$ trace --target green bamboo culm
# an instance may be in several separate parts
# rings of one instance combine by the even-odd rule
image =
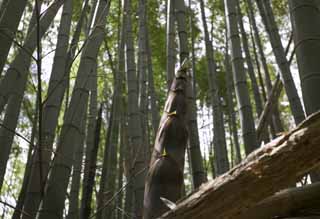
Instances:
[[[190,81],[188,71],[190,65],[189,61],[185,60],[175,74],[175,76],[170,88],[165,106],[163,115],[161,119],[155,142],[154,148],[145,185],[143,219],[151,219],[156,218],[170,209],[165,204],[161,199],[166,199],[172,202],[176,202],[181,197],[183,185],[183,179],[184,159],[188,136],[186,117],[188,111],[187,108],[187,92]]]

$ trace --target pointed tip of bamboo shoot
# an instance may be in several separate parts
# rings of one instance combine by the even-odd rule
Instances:
[[[177,78],[180,77],[187,77],[189,76],[188,71],[191,67],[191,61],[188,59],[184,59],[184,60],[176,72],[175,75]]]

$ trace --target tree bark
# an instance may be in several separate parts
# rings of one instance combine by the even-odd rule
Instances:
[[[185,218],[219,218],[224,219],[235,218],[249,209],[265,198],[286,187],[292,182],[298,179],[315,167],[319,165],[320,156],[318,152],[320,148],[320,113],[318,112],[310,117],[296,128],[290,132],[272,141],[251,154],[240,164],[225,174],[210,182],[204,185],[195,193],[180,202],[176,207],[159,218],[168,218],[172,219]],[[222,202],[221,197],[225,197]],[[286,165],[282,165],[285,161]]]

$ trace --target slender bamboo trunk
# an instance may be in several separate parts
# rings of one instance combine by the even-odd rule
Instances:
[[[71,179],[71,184],[69,196],[69,206],[68,213],[66,217],[66,219],[77,219],[80,217],[79,198],[80,188],[81,184],[82,162],[83,155],[84,149],[85,136],[86,131],[87,115],[84,117],[86,117],[82,122],[80,131],[81,133],[81,137],[80,144],[76,150],[74,156],[74,161]]]
[[[122,188],[123,184],[124,165],[124,152],[125,154],[124,147],[124,138],[122,134],[121,133],[122,127],[120,127],[120,133],[119,152],[119,158],[118,165],[117,190],[118,191]],[[121,192],[118,196],[116,200],[116,218],[118,219],[122,219],[122,211],[121,211],[123,208],[123,193]]]
[[[167,81],[167,86],[169,90],[171,84],[174,77],[175,64],[176,60],[176,54],[175,49],[176,51],[175,42],[175,24],[174,26],[175,20],[174,5],[172,0],[167,0],[167,13],[166,42],[166,61]]]
[[[249,45],[247,35],[245,31],[244,25],[243,22],[243,16],[241,11],[240,2],[239,0],[236,1],[237,6],[238,22],[240,29],[242,42],[243,48],[245,55],[245,59],[248,70],[248,74],[250,78],[255,102],[257,116],[259,117],[261,115],[262,111],[263,110],[261,97],[253,66],[251,56],[249,49]]]
[[[126,0],[124,6],[126,17],[126,64],[127,68],[126,71],[127,77],[128,99],[128,134],[130,147],[132,148],[133,152],[132,171],[132,175],[135,175],[141,171],[143,172],[133,178],[134,205],[135,213],[135,218],[142,218],[143,202],[143,196],[145,175],[145,171],[142,170],[146,167],[146,151],[147,145],[143,145],[143,142],[141,130],[141,119],[139,111],[138,103],[137,76],[135,64],[135,56],[134,51],[133,36],[131,15],[131,0]]]
[[[188,84],[187,93],[188,105],[190,106],[188,109],[188,129],[190,134],[188,140],[189,148],[191,152],[190,154],[191,158],[191,162],[193,166],[193,178],[195,181],[195,186],[198,186],[205,181],[205,176],[202,164],[202,160],[197,123],[197,114],[196,109],[195,94],[191,85],[191,83]],[[189,53],[188,45],[187,26],[187,18],[185,2],[182,0],[172,1],[175,9],[175,17],[177,25],[178,34],[179,42],[179,55],[181,65],[184,60],[188,59]]]
[[[266,93],[265,83],[263,79],[261,71],[261,67],[258,54],[256,45],[254,36],[253,31],[252,25],[250,21],[250,16],[249,18],[250,36],[251,41],[252,45],[252,49],[254,57],[254,61],[251,62],[255,63],[258,76],[260,86],[262,93],[263,102],[265,103],[267,100],[267,91]],[[250,13],[248,12],[247,12],[248,14]]]
[[[181,65],[183,61],[188,58],[189,54],[188,44],[187,27],[187,15],[186,8],[185,4],[183,0],[175,0],[177,1],[173,1],[172,0],[175,11],[173,12],[175,13],[174,15],[177,25],[178,36],[179,42],[179,51],[180,63]]]
[[[93,20],[95,13],[94,13],[96,9],[98,1],[99,0],[92,0],[91,6],[89,19],[88,19],[86,27],[85,34],[87,36],[89,36],[91,29],[92,31]]]
[[[6,171],[7,164],[12,146],[14,135],[14,131],[16,128],[18,120],[21,104],[23,96],[19,95],[15,95],[10,98],[10,99],[6,108],[5,115],[5,117],[1,125],[0,132],[0,143],[1,147],[0,160],[0,190],[1,190],[4,180],[4,178]],[[26,85],[25,83],[19,83],[14,86],[19,86],[19,87],[24,89]]]
[[[189,158],[190,167],[193,181],[193,188],[195,189],[199,187],[203,183],[207,181],[206,174],[204,170],[202,156],[200,147],[200,143],[198,129],[197,115],[196,94],[196,84],[195,86],[196,81],[195,76],[196,78],[195,65],[195,53],[194,49],[193,16],[194,15],[190,14],[189,26],[191,34],[191,42],[192,64],[192,72],[191,70],[192,81],[190,87],[189,105],[190,107],[190,118],[188,122],[189,132],[188,146]],[[191,6],[189,0],[189,8],[191,13]]]
[[[247,1],[249,20],[249,21],[251,25],[249,26],[253,28],[254,35],[254,39],[257,46],[261,62],[263,68],[267,91],[266,98],[271,92],[272,88],[272,84],[270,76],[269,68],[268,68],[266,60],[262,43],[259,34],[259,30],[258,30],[253,9],[253,2],[249,0]],[[278,107],[279,106],[275,106],[274,110],[274,114],[272,116],[272,120],[270,124],[271,132],[272,136],[275,137],[277,133],[283,131],[283,128]]]
[[[91,207],[92,195],[94,187],[94,181],[96,172],[97,158],[98,151],[100,139],[100,133],[102,118],[102,106],[100,106],[100,107],[97,120],[95,124],[95,132],[94,145],[92,150],[90,154],[91,158],[90,157],[89,169],[86,184],[83,184],[83,187],[87,187],[88,188],[83,188],[83,192],[82,196],[80,212],[80,219],[88,219],[90,215],[91,211]]]
[[[147,22],[146,24],[147,18],[147,0],[139,0],[138,11],[139,18],[138,23],[139,30],[138,31],[138,70],[140,78],[139,79],[140,88],[139,93],[139,105],[141,116],[141,123],[142,135],[143,145],[149,146],[148,131],[148,107],[147,74],[147,57],[146,44],[147,44],[146,40]],[[148,147],[146,151],[146,155],[148,160],[151,155]]]
[[[86,17],[87,12],[89,5],[89,0],[85,0],[80,16],[73,35],[67,55],[66,62],[64,77],[60,79],[59,83],[66,83],[65,88],[63,86],[61,87],[65,89],[65,108],[67,109],[69,104],[70,82],[70,74],[72,65],[77,55],[76,52],[77,46],[79,42],[81,31],[84,25],[84,21]],[[91,10],[90,13],[90,18],[95,11],[95,10]],[[86,34],[86,38],[90,37]],[[86,31],[90,31],[87,28]]]
[[[26,7],[27,1],[28,0],[11,0],[6,3],[1,5],[1,9],[3,13],[4,14],[0,13],[0,34],[1,38],[0,45],[1,50],[0,51],[0,77],[2,72],[2,71],[7,59],[8,54],[12,43],[15,39],[15,35],[20,21],[23,13]]]
[[[229,164],[226,145],[225,133],[223,117],[220,100],[219,93],[219,88],[217,79],[217,75],[216,68],[214,60],[214,52],[212,46],[212,42],[210,41],[208,29],[206,19],[204,4],[203,0],[200,0],[201,14],[204,33],[206,52],[209,80],[209,88],[211,97],[211,101],[213,113],[213,131],[214,135],[213,142],[214,146],[215,166],[215,172],[217,176],[220,175],[229,170]]]
[[[117,158],[119,134],[119,124],[120,126],[119,115],[120,111],[118,103],[119,97],[116,101],[116,93],[114,93],[111,107],[111,111],[109,120],[109,124],[106,139],[105,150],[104,155],[102,175],[101,177],[99,193],[99,200],[97,208],[99,209],[104,208],[99,214],[98,212],[97,218],[114,218],[115,212],[115,206],[114,202],[110,203],[107,207],[103,205],[111,199],[115,192],[116,186],[116,176],[117,172],[116,171],[117,163],[118,159]],[[118,90],[117,93],[121,93]]]
[[[0,154],[0,188],[1,188],[6,168],[6,164],[9,156],[14,135],[12,131],[16,128],[18,120],[19,113],[24,91],[26,87],[27,79],[27,75],[28,70],[31,60],[29,52],[31,52],[35,49],[37,42],[36,30],[34,29],[29,35],[24,44],[25,49],[21,49],[8,70],[0,85],[0,95],[4,101],[2,103],[1,110],[3,110],[5,104],[8,102],[8,106],[6,107],[6,111],[4,120],[3,125],[0,129],[0,144],[3,149],[3,153]],[[40,26],[40,37],[43,36],[57,12],[62,3],[61,1],[55,1],[49,8],[46,13],[42,18]],[[8,130],[9,128],[11,132]]]
[[[108,178],[110,170],[109,166],[110,162],[109,161],[110,155],[109,148],[110,144],[109,143],[111,138],[112,128],[114,120],[114,114],[115,114],[113,106],[114,104],[114,97],[113,95],[113,100],[112,102],[110,115],[108,121],[108,125],[106,137],[106,141],[105,145],[103,158],[102,173],[100,180],[99,193],[98,191],[97,198],[97,211],[96,218],[99,219],[103,219],[107,212],[110,208],[107,209],[104,205],[107,201],[110,196],[111,191],[107,191],[107,182],[110,180],[114,180]]]
[[[89,112],[86,141],[85,162],[84,172],[83,183],[83,189],[82,194],[86,194],[86,190],[87,186],[86,184],[88,180],[88,175],[90,171],[90,166],[91,162],[90,160],[93,149],[94,151],[95,132],[96,122],[96,118],[98,114],[97,91],[97,84],[98,80],[97,75],[97,67],[98,63],[95,63],[94,71],[92,77],[91,76],[89,80],[90,86],[90,91]],[[90,33],[91,28],[97,4],[97,0],[93,0],[91,6],[90,13],[87,25],[86,26],[85,33],[86,37],[88,37]]]
[[[95,131],[96,123],[96,118],[98,114],[97,109],[97,63],[96,63],[94,68],[94,72],[92,76],[89,80],[91,84],[90,93],[89,114],[87,129],[86,145],[85,154],[85,161],[83,177],[83,181],[82,194],[87,194],[87,189],[91,186],[87,183],[89,183],[89,179],[88,179],[91,169],[90,169],[92,164],[91,159],[93,155],[92,155],[95,151],[95,143],[96,129]],[[87,204],[86,202],[81,202],[81,208],[79,209],[84,209]]]
[[[268,101],[266,103],[264,107],[264,109],[259,119],[259,122],[257,126],[257,135],[260,142],[261,140],[261,138],[267,126],[267,123],[270,118],[272,114],[271,113],[277,102],[279,98],[283,88],[283,84],[280,79],[280,75],[277,75],[276,80],[274,83],[273,87],[268,97]],[[292,42],[292,39],[290,39],[287,46],[286,51],[286,56],[289,51],[290,46]],[[293,57],[292,55],[289,61],[289,65],[290,65],[293,59]]]
[[[106,23],[106,18],[109,12],[110,5],[110,1],[100,1],[95,22],[95,27],[90,36],[83,50],[71,100],[68,108],[66,112],[65,120],[62,128],[53,165],[47,186],[46,195],[43,201],[41,210],[38,218],[41,219],[61,218],[63,213],[65,196],[70,174],[70,168],[72,167],[73,163],[72,159],[77,146],[79,145],[80,136],[79,129],[84,118],[87,107],[87,105],[90,88],[88,81],[94,70],[95,65],[100,46],[104,38],[104,27]]]
[[[125,158],[124,167],[124,171],[126,179],[126,183],[132,181],[131,171],[132,165],[132,157],[133,152],[132,151],[133,149],[129,147],[129,143],[128,128],[127,123],[128,125],[128,119],[127,112],[128,114],[125,98],[122,98],[122,107],[121,128],[121,135],[123,136],[125,148],[125,155],[124,153]],[[124,212],[125,214],[123,218],[130,217],[132,217],[134,214],[133,191],[133,187],[132,183],[128,183],[126,187],[125,195]]]
[[[253,60],[252,60],[249,48],[249,44],[246,31],[245,30],[243,22],[243,16],[241,10],[240,2],[241,1],[237,0],[237,9],[239,20],[238,22],[239,24],[241,35],[242,43],[245,55],[245,59],[249,76],[251,81],[251,86],[253,91],[253,95],[255,102],[257,117],[258,118],[259,118],[263,110],[262,101],[259,87],[257,81],[255,72],[253,66]],[[263,134],[263,140],[264,142],[268,142],[270,141],[269,136],[268,129],[265,130]],[[257,142],[260,144],[260,141]]]
[[[13,142],[14,136],[14,132],[18,123],[19,113],[20,113],[20,109],[22,102],[22,96],[21,92],[25,90],[26,84],[26,80],[20,80],[13,86],[18,86],[17,92],[12,94],[10,97],[7,108],[5,110],[5,116],[2,125],[0,129],[0,144],[3,148],[3,153],[0,154],[0,161],[1,165],[0,170],[0,191],[3,183],[7,163]],[[42,6],[35,7],[38,5],[35,5],[27,32],[27,36],[30,35],[32,28],[36,22],[36,11]],[[35,36],[35,32],[34,30],[34,38]]]
[[[12,216],[13,219],[18,219],[20,218],[24,203],[26,198],[28,185],[30,178],[32,163],[35,155],[34,151],[37,128],[39,112],[39,99],[37,95],[36,101],[35,110],[32,116],[30,116],[33,125],[32,127],[32,131],[30,141],[30,148],[28,154],[27,162],[22,185],[19,195],[15,210]],[[38,6],[38,10],[40,11],[41,9],[42,1],[38,1],[34,6],[34,11],[33,9],[32,14],[26,35],[28,36],[36,23],[36,19],[37,12],[35,8]]]
[[[38,101],[36,101],[35,108],[35,112],[32,120],[32,128],[28,153],[27,160],[21,188],[15,208],[14,212],[12,216],[12,219],[20,219],[21,217],[21,212],[22,212],[25,199],[26,196],[28,183],[30,179],[31,168],[32,166],[34,145],[36,137],[38,120],[38,110],[39,106]]]
[[[305,117],[303,109],[292,77],[290,67],[287,59],[285,53],[281,40],[275,19],[270,4],[260,0],[256,0],[262,19],[268,33],[269,37],[280,71],[282,80],[287,94],[291,109],[296,125],[303,121]]]
[[[283,88],[283,84],[281,83],[279,75],[278,75],[275,82],[272,90],[268,97],[268,101],[266,103],[263,111],[259,119],[259,121],[257,127],[257,135],[259,143],[261,141],[267,127],[268,121],[269,121],[272,114],[270,113],[272,112],[274,107],[278,100],[280,95]]]
[[[106,198],[107,201],[111,199],[116,192],[117,168],[118,159],[117,157],[118,153],[119,137],[119,127],[120,123],[119,118],[119,110],[115,109],[114,110],[114,114],[113,118],[109,118],[113,120],[113,122],[111,128],[111,135],[109,139],[107,139],[108,141],[109,146],[105,147],[109,149],[108,157],[108,161],[107,165],[108,165],[106,181],[106,187],[105,191],[109,194],[106,195],[107,199]],[[111,202],[107,207],[104,216],[106,218],[114,218],[116,213],[115,208],[115,202]]]
[[[148,76],[148,85],[150,100],[150,106],[152,122],[153,134],[154,138],[156,135],[156,134],[159,124],[160,119],[159,112],[159,108],[157,100],[157,97],[154,85],[154,74],[152,62],[152,55],[150,46],[149,33],[147,29],[146,34],[146,44],[147,60],[147,64],[148,72],[147,70]]]
[[[234,99],[233,95],[234,87],[233,80],[226,80],[227,90],[227,95],[228,111],[230,122],[231,127],[230,125],[231,134],[233,137],[233,139],[235,151],[236,156],[235,163],[236,164],[240,163],[242,159],[239,141],[238,135],[238,131],[236,117],[236,113],[234,109]],[[226,67],[226,78],[232,78],[232,70],[230,64],[230,59],[228,53],[228,42],[226,41],[225,65]]]
[[[124,174],[126,179],[126,183],[131,182],[131,177],[133,154],[133,148],[130,147],[129,143],[128,128],[127,123],[128,125],[128,113],[127,100],[125,97],[128,95],[125,89],[125,83],[119,83],[121,87],[123,95],[121,97],[121,105],[120,103],[121,111],[120,117],[121,127],[121,137],[124,143],[124,152],[125,150],[124,157]],[[124,69],[120,66],[124,66],[125,62],[125,56],[124,52],[126,35],[126,22],[127,20],[124,15],[122,19],[122,24],[120,37],[119,54],[119,73],[124,73]],[[133,187],[132,183],[127,185],[125,192],[124,210],[124,214],[121,215],[125,218],[129,215],[133,215]],[[125,10],[125,5],[123,5],[123,10]]]
[[[18,53],[10,65],[4,77],[0,83],[0,112],[3,112],[3,110],[8,101],[11,96],[17,93],[24,93],[24,89],[16,86],[17,83],[23,83],[27,80],[28,72],[30,66],[32,54],[36,47],[37,43],[37,33],[36,29],[32,29],[32,31],[28,35],[21,49],[19,49]],[[63,2],[62,0],[55,0],[49,7],[44,15],[42,15],[40,23],[40,39],[44,35],[46,31],[49,27]],[[17,82],[21,80],[23,82]]]
[[[118,60],[116,72],[113,73],[114,77],[114,92],[112,100],[111,112],[108,131],[106,139],[105,151],[104,155],[103,168],[100,185],[98,207],[99,210],[102,207],[104,202],[111,198],[116,188],[116,177],[117,155],[118,150],[121,109],[121,104],[122,86],[123,82],[125,61],[124,58],[125,35],[126,21],[126,16],[122,16],[122,25],[119,24],[120,33],[118,45]],[[102,211],[97,213],[97,218],[111,218],[115,213],[114,209],[115,205],[113,201]]]
[[[239,111],[243,140],[244,140],[245,150],[247,155],[258,147],[257,137],[256,135],[253,117],[249,94],[246,79],[244,68],[241,48],[238,28],[237,24],[235,0],[224,0],[225,6],[225,12],[227,20],[228,33],[228,37],[230,42],[232,62],[233,75]]]
[[[3,14],[6,8],[8,3],[10,0],[2,0],[0,4],[0,20],[2,15],[3,17]]]
[[[34,159],[32,165],[30,181],[28,186],[24,209],[24,210],[34,217],[35,217],[37,211],[41,200],[41,189],[44,188],[44,183],[49,170],[56,127],[57,126],[59,113],[64,93],[62,86],[65,86],[63,79],[68,45],[72,13],[72,1],[68,0],[64,5],[60,25],[55,56],[54,59],[53,66],[49,83],[49,87],[46,99],[44,102],[42,116],[42,128],[41,133],[42,137],[42,142],[40,142],[41,152],[41,163],[39,162],[40,150],[35,151]],[[26,219],[25,215],[22,219]],[[43,178],[39,179],[41,175]]]

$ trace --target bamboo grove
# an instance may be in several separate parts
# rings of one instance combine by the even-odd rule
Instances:
[[[279,215],[283,218],[311,216],[315,215],[292,214],[298,209],[293,205],[279,211],[277,205],[290,202],[287,197],[292,195],[301,209],[317,209],[320,174],[316,167],[319,163],[316,151],[318,143],[318,113],[305,120],[320,109],[320,61],[320,3],[315,0],[161,0],[0,0],[0,217],[4,219],[65,219],[189,218],[272,218]],[[252,167],[261,167],[260,178],[251,178]],[[270,167],[278,173],[276,177],[268,172]],[[291,188],[277,194],[282,188]],[[221,191],[229,197],[221,197]]]

